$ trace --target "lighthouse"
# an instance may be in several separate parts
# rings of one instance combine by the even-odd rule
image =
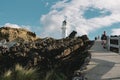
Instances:
[[[62,31],[62,38],[65,38],[66,36],[66,27],[67,23],[65,19],[62,23],[62,29],[61,27]]]

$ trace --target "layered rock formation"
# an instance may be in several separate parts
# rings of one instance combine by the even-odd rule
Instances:
[[[15,40],[18,38],[18,42],[17,42],[13,45],[9,47],[0,46],[0,66],[1,72],[2,72],[7,69],[14,67],[14,65],[18,63],[26,67],[36,67],[40,68],[41,73],[42,75],[46,74],[49,70],[53,70],[55,69],[56,71],[64,73],[68,78],[69,79],[70,79],[76,70],[80,69],[84,66],[89,63],[91,56],[90,52],[88,51],[93,44],[93,41],[90,41],[86,35],[75,37],[75,35],[71,35],[70,33],[69,37],[62,39],[55,39],[51,38],[37,39],[35,38],[35,34],[34,36],[32,32],[28,33],[30,31],[27,31],[21,34],[25,34],[23,38],[23,40],[29,39],[27,41],[21,42],[18,37],[21,37],[22,39],[22,36],[11,37],[9,33],[11,32],[8,28],[4,28],[4,30],[5,31],[1,30],[0,34],[3,34],[3,32],[7,31],[6,32],[9,36],[10,37],[5,37],[5,39],[8,39],[10,44],[10,41]],[[18,30],[16,29],[12,32],[16,32]],[[3,35],[1,37],[3,40]],[[32,36],[30,37],[28,39],[28,36]],[[9,32],[7,32],[8,29]],[[44,77],[43,75],[42,77]],[[32,41],[29,41],[30,40]]]

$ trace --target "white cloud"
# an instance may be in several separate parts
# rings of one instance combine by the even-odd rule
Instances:
[[[8,23],[7,23],[3,26],[5,27],[18,28],[24,28],[28,30],[31,30],[31,27],[29,25],[25,26],[26,25],[20,25]]]
[[[115,23],[120,22],[120,0],[73,0],[69,1],[67,0],[64,0],[60,1],[55,4],[51,7],[51,11],[47,14],[42,16],[40,20],[44,27],[45,27],[43,32],[44,32],[45,35],[43,36],[50,36],[58,38],[59,37],[60,39],[61,32],[61,28],[62,22],[64,19],[66,15],[67,17],[67,22],[68,22],[67,26],[68,34],[73,30],[75,30],[77,31],[79,35],[85,34],[89,34],[89,32],[96,30],[100,28],[109,26]],[[100,9],[102,14],[103,11],[108,11],[112,13],[109,15],[98,17],[93,18],[89,19],[84,18],[83,13],[84,15],[85,9],[86,11],[89,7]]]
[[[114,28],[116,29],[112,29],[112,31],[111,35],[120,35],[120,28]]]
[[[21,27],[16,24],[7,23],[3,26],[6,27],[16,28],[20,28]]]

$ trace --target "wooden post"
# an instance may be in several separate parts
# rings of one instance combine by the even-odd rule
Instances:
[[[118,46],[119,51],[118,51],[120,55],[120,37],[119,35],[118,42],[119,48]]]

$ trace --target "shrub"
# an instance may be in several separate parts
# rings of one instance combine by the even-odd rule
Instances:
[[[50,70],[49,73],[48,71],[44,80],[66,80],[67,78],[64,74],[59,72],[55,70]]]

